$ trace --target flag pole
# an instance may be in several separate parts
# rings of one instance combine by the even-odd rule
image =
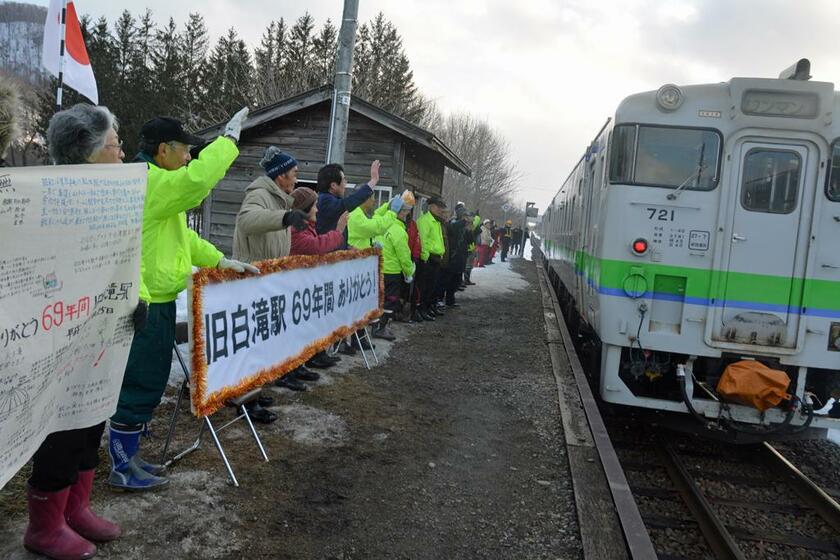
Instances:
[[[62,111],[63,83],[63,74],[65,63],[65,52],[66,30],[66,12],[67,0],[62,0],[61,23],[61,30],[60,53],[58,78],[58,82],[56,96],[56,112]]]

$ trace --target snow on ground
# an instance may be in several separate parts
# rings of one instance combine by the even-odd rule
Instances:
[[[827,439],[835,443],[840,444],[840,430],[832,429],[828,429]],[[833,406],[835,402],[835,398],[830,398],[826,404],[823,408],[815,411],[816,414],[822,415],[826,415],[830,411]]]
[[[488,265],[483,268],[472,268],[471,279],[477,286],[471,286],[465,291],[458,294],[455,299],[462,297],[469,299],[498,295],[527,288],[529,285],[525,278],[511,269],[509,258],[507,262],[502,262],[498,251],[492,265]],[[526,246],[526,254],[531,253]]]
[[[176,322],[185,322],[188,320],[187,303],[187,290],[181,292],[178,296],[176,300]]]
[[[329,447],[339,446],[347,439],[348,431],[346,422],[338,415],[313,407],[300,404],[291,404],[277,407],[273,409],[279,413],[280,419],[278,423],[281,427],[282,431],[291,437],[295,442],[307,445],[317,445]]]

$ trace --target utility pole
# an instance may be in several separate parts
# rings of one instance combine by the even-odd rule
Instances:
[[[334,90],[330,128],[330,135],[327,156],[327,163],[334,163],[343,164],[346,144],[352,88],[352,79],[353,57],[358,20],[358,0],[344,0],[343,18],[339,34],[336,69],[334,80]]]

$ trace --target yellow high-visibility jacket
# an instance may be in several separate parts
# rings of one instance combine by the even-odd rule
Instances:
[[[149,167],[143,222],[141,276],[151,303],[164,303],[174,301],[179,293],[185,289],[194,265],[202,267],[216,267],[223,256],[214,246],[187,227],[186,211],[199,205],[212,189],[223,177],[240,152],[234,142],[227,137],[219,137],[203,150],[198,158],[186,166],[175,170],[166,170],[157,166],[150,156],[141,152],[136,161],[145,161]]]

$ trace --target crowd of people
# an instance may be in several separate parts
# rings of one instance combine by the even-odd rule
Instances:
[[[318,171],[316,190],[297,185],[298,161],[277,147],[269,145],[260,163],[260,175],[248,186],[235,223],[232,258],[226,258],[221,251],[187,227],[186,211],[199,205],[223,177],[240,154],[237,145],[247,107],[231,117],[222,135],[202,148],[194,160],[191,151],[205,140],[186,132],[179,120],[156,116],[141,128],[140,153],[133,159],[148,166],[148,182],[143,215],[141,271],[139,301],[133,315],[135,331],[115,413],[108,423],[109,485],[118,490],[145,491],[169,485],[164,466],[144,461],[140,454],[140,437],[159,404],[169,379],[176,324],[176,298],[186,287],[194,267],[212,267],[259,274],[259,269],[248,263],[292,255],[316,255],[349,248],[381,248],[385,285],[385,314],[373,328],[373,338],[395,340],[389,325],[392,321],[433,322],[460,305],[455,296],[472,284],[471,270],[492,264],[496,250],[501,247],[503,261],[510,250],[521,251],[522,230],[508,223],[499,228],[458,202],[451,211],[442,197],[429,198],[422,213],[410,190],[378,205],[375,189],[379,178],[380,161],[371,162],[369,181],[347,195],[344,169],[338,164],[327,164]],[[89,501],[105,421],[87,428],[55,432],[47,437],[34,456],[28,486],[29,521],[23,539],[26,548],[49,557],[65,560],[91,558],[96,552],[96,543],[117,539],[123,530],[116,524],[93,513]],[[122,163],[124,158],[117,117],[104,107],[81,104],[54,114],[45,136],[51,161],[56,164]],[[331,367],[342,358],[322,352],[274,383],[292,391],[306,390],[306,383],[319,379],[318,369]],[[4,155],[14,133],[15,94],[0,87],[0,156]],[[265,395],[247,405],[252,419],[268,423],[278,418],[269,408],[274,398]],[[338,351],[350,355],[375,343],[366,336],[343,340]]]

